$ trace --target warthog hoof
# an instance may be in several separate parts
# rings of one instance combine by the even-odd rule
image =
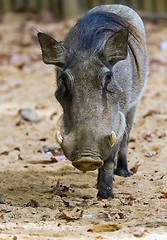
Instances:
[[[128,169],[126,168],[117,168],[116,170],[115,168],[114,174],[122,177],[130,177],[132,175]]]

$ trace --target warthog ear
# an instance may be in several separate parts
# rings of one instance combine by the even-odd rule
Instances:
[[[65,61],[66,49],[63,47],[62,42],[57,42],[55,39],[48,35],[44,33],[40,32],[38,32],[38,38],[42,51],[42,55],[44,63],[48,64],[52,64],[56,65],[60,67],[63,67],[65,63]]]
[[[108,39],[105,44],[103,52],[105,59],[113,65],[117,62],[121,60],[122,60],[126,59],[127,55],[128,37],[128,30],[126,29],[121,29],[121,30],[115,33],[110,37]]]

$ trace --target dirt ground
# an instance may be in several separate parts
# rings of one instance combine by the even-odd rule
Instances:
[[[134,170],[138,171],[127,179],[115,176],[114,189],[115,199],[99,200],[95,197],[97,193],[96,185],[97,171],[83,173],[73,167],[70,162],[62,155],[54,137],[57,125],[57,119],[61,112],[61,108],[54,97],[55,85],[54,67],[42,63],[40,49],[36,39],[36,33],[35,28],[47,31],[58,40],[62,40],[76,19],[65,22],[54,22],[48,14],[37,16],[30,14],[6,14],[0,18],[0,167],[0,239],[51,239],[132,239],[163,240],[167,239],[167,135],[167,51],[161,48],[162,41],[167,40],[167,22],[145,22],[148,38],[148,44],[150,56],[150,72],[149,81],[144,95],[139,105],[133,130],[131,135],[128,158],[130,168],[141,165]],[[28,107],[37,113],[41,121],[37,122],[29,122],[22,119],[18,111]],[[50,152],[50,146],[55,148]]]

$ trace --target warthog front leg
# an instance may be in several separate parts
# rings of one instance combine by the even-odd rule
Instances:
[[[115,144],[112,150],[112,152],[110,156],[105,160],[103,166],[99,169],[98,176],[98,181],[97,185],[98,191],[97,197],[99,197],[103,199],[107,199],[109,197],[114,198],[114,195],[112,190],[114,175],[114,174],[115,156],[118,148],[117,144]]]
[[[136,106],[132,108],[131,108],[129,112],[127,113],[126,120],[126,127],[124,135],[120,145],[119,152],[118,150],[117,166],[115,170],[115,174],[124,177],[130,177],[131,174],[128,169],[127,158],[128,147],[129,139],[129,135],[132,128],[134,118],[136,107]]]

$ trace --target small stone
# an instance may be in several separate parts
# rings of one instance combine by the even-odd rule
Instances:
[[[165,40],[160,43],[160,47],[162,51],[167,51],[167,40]]]
[[[37,123],[41,121],[42,119],[38,117],[38,116],[32,109],[28,108],[23,108],[25,109],[20,109],[18,112],[18,113],[21,118],[22,119],[26,121],[31,122]]]
[[[158,153],[154,151],[149,151],[144,154],[146,157],[152,157],[156,155]]]
[[[50,152],[54,152],[56,149],[57,148],[53,146],[49,146],[45,145],[43,146],[43,150],[45,153]]]

